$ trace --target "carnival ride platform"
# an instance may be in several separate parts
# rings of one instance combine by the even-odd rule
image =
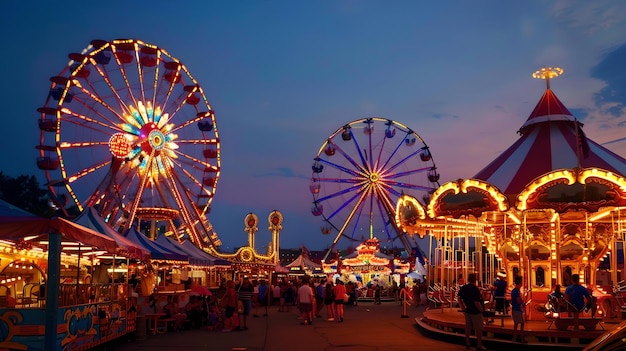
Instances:
[[[587,330],[583,328],[581,322],[581,329],[575,331],[570,327],[566,330],[559,330],[553,325],[554,320],[546,318],[529,320],[525,322],[525,332],[526,344],[512,341],[513,331],[513,321],[510,315],[496,315],[491,321],[484,326],[483,341],[489,349],[517,349],[517,346],[534,347],[567,350],[580,350],[606,331],[616,327],[618,321],[607,320],[599,322],[594,330]],[[422,316],[415,318],[418,327],[426,333],[445,338],[455,337],[464,338],[465,317],[457,307],[449,308],[445,307],[428,309],[424,311]],[[474,345],[476,339],[472,336],[473,341]]]

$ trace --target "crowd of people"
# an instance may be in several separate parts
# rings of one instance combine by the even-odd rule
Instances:
[[[264,317],[268,315],[268,306],[276,306],[278,312],[288,312],[294,307],[300,314],[300,323],[304,325],[312,325],[315,319],[321,319],[325,310],[327,321],[342,323],[345,317],[344,305],[354,306],[358,304],[359,294],[357,285],[352,282],[345,282],[340,279],[318,278],[304,276],[299,279],[280,279],[277,283],[270,285],[264,280],[251,280],[247,277],[242,278],[239,284],[232,280],[225,281],[220,291],[216,294],[221,312],[222,332],[248,330],[248,319],[251,315],[253,318]],[[413,290],[407,288],[409,300],[416,301],[415,305],[426,304],[426,283],[416,279]],[[373,290],[374,304],[380,304],[380,291],[383,289],[376,284],[367,288]]]

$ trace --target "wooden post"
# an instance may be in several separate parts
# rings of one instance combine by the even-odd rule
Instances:
[[[57,343],[57,332],[59,305],[60,264],[61,246],[61,233],[50,233],[48,239],[49,243],[48,252],[48,273],[46,291],[45,327],[44,350],[57,350],[59,345]]]

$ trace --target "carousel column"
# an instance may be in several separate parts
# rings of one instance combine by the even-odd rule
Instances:
[[[562,230],[560,221],[560,217],[557,217],[556,229],[557,231],[555,236],[556,238],[556,251],[555,249],[556,255],[556,276],[557,284],[562,284],[563,281],[562,276],[562,269],[560,252],[561,236]]]
[[[448,238],[447,235],[448,231],[448,227],[447,223],[444,227],[444,231],[442,240],[441,245],[441,249],[439,269],[440,270],[438,279],[438,283],[439,283],[442,290],[445,286],[445,269],[447,249],[447,242]]]
[[[523,227],[520,234],[519,239],[519,258],[518,262],[519,268],[519,272],[520,276],[524,277],[526,273],[525,260],[524,261],[525,255],[525,242],[527,231],[527,214],[528,213],[524,212],[523,223],[522,222]]]
[[[269,226],[268,230],[272,233],[272,247],[273,261],[274,265],[278,264],[279,260],[280,238],[280,233],[282,230],[283,216],[279,211],[275,210],[270,213],[268,218]]]
[[[615,225],[616,218],[615,213],[612,213],[612,226],[613,232],[611,237],[610,246],[611,251],[610,254],[611,280],[611,286],[616,286],[618,281],[617,270],[618,240],[622,242],[622,228],[621,221],[619,217],[620,212],[618,209],[617,214],[617,233],[615,233],[616,226]],[[625,247],[622,245],[623,249]],[[626,252],[623,253],[626,255]]]
[[[577,273],[579,274],[579,281],[581,285],[585,285],[589,283],[588,278],[587,270],[588,266],[589,244],[589,228],[588,215],[589,214],[585,213],[585,221],[582,235],[583,243],[583,248],[582,261],[579,265]]]
[[[60,264],[61,242],[61,233],[49,233],[48,264],[48,271],[46,295],[45,326],[44,350],[57,350],[57,332],[59,305]]]

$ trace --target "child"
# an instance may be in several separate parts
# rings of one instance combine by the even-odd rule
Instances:
[[[219,319],[219,315],[215,304],[210,304],[209,307],[207,318],[208,330],[215,330],[217,327]]]

